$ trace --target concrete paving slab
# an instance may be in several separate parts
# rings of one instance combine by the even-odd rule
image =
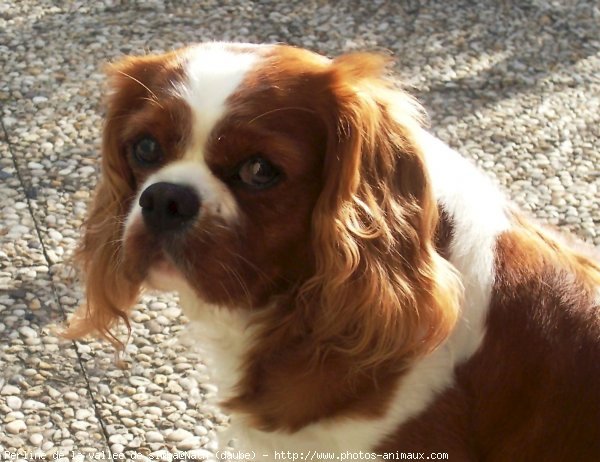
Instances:
[[[16,266],[11,269],[3,269],[3,274],[8,273],[9,281],[4,280],[0,295],[0,449],[14,454],[18,451],[34,454],[43,454],[48,458],[60,453],[66,455],[72,450],[83,453],[98,453],[108,448],[103,428],[97,418],[95,405],[90,395],[89,384],[74,345],[57,337],[54,326],[63,319],[63,313],[57,302],[46,265],[33,266]]]
[[[41,242],[38,235],[29,209],[30,205],[16,169],[12,157],[7,141],[0,141],[0,270],[8,270],[16,265],[25,266],[46,264],[43,253]]]

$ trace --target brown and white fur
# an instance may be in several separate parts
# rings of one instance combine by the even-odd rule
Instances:
[[[384,75],[385,58],[360,52],[331,59],[289,46],[207,43],[163,55],[126,58],[111,66],[102,157],[102,172],[78,254],[86,276],[87,302],[66,332],[71,338],[95,332],[120,345],[110,331],[136,300],[142,286],[179,292],[182,307],[210,361],[222,405],[231,415],[230,429],[240,448],[263,454],[278,450],[448,453],[451,461],[600,460],[600,365],[599,266],[591,257],[522,217],[473,165],[421,127],[418,105]],[[166,233],[145,218],[142,193],[157,183],[185,186],[199,210],[181,229]],[[264,159],[277,168],[277,180],[264,189],[240,183],[240,164],[260,174],[261,164],[246,164],[251,157]],[[160,145],[158,160],[140,163],[132,153],[145,136]],[[179,214],[176,193],[168,206]]]

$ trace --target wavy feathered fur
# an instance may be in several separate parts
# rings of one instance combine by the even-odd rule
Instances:
[[[140,291],[141,281],[134,281],[124,270],[122,263],[122,245],[124,226],[132,199],[135,194],[133,177],[122,153],[117,133],[117,128],[124,109],[129,111],[130,107],[123,99],[136,97],[136,90],[124,91],[127,86],[131,87],[131,80],[120,77],[126,68],[131,65],[131,61],[127,60],[116,66],[112,66],[108,69],[111,92],[106,103],[107,111],[102,144],[102,176],[96,188],[88,216],[83,225],[83,236],[75,255],[75,261],[84,276],[86,303],[76,311],[63,335],[67,338],[73,339],[92,334],[97,334],[109,341],[118,350],[122,350],[124,345],[111,330],[122,320],[131,331],[126,310],[136,302]]]
[[[420,107],[406,94],[394,88],[391,82],[382,77],[386,60],[378,55],[358,54],[345,56],[334,61],[330,87],[335,99],[335,111],[329,114],[330,142],[325,163],[325,185],[313,216],[313,238],[317,267],[316,274],[302,286],[300,296],[306,310],[314,310],[313,335],[324,340],[329,348],[358,359],[354,367],[363,368],[391,361],[396,365],[400,357],[411,360],[432,350],[446,337],[457,319],[461,290],[459,279],[450,264],[439,256],[434,248],[434,237],[438,220],[438,207],[431,190],[419,148],[410,136],[422,117]]]

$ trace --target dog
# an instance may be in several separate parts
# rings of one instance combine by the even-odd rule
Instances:
[[[240,448],[262,456],[286,450],[319,458],[319,450],[384,459],[400,453],[423,457],[443,453],[452,461],[600,460],[600,267],[590,248],[580,247],[523,216],[477,168],[423,128],[425,116],[418,103],[389,77],[387,57],[357,52],[331,59],[293,46],[204,43],[157,56],[127,57],[110,66],[102,149],[102,172],[77,254],[85,275],[87,304],[76,313],[65,334],[73,339],[95,332],[122,348],[112,330],[136,301],[142,287],[179,292],[182,309],[198,331],[196,339],[209,357],[221,405],[231,416],[230,429]]]

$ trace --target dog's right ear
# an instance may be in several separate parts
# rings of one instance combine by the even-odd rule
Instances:
[[[129,329],[127,309],[134,304],[139,294],[141,281],[132,281],[121,266],[123,235],[126,218],[136,192],[134,178],[126,159],[126,148],[123,142],[123,128],[125,121],[151,92],[143,81],[145,75],[151,75],[152,58],[126,58],[107,67],[108,87],[102,145],[101,177],[95,191],[86,220],[83,225],[83,235],[75,255],[75,260],[83,275],[87,302],[77,310],[63,334],[65,338],[74,339],[90,334],[98,334],[109,341],[118,349],[123,349],[123,344],[111,330],[122,319]]]

